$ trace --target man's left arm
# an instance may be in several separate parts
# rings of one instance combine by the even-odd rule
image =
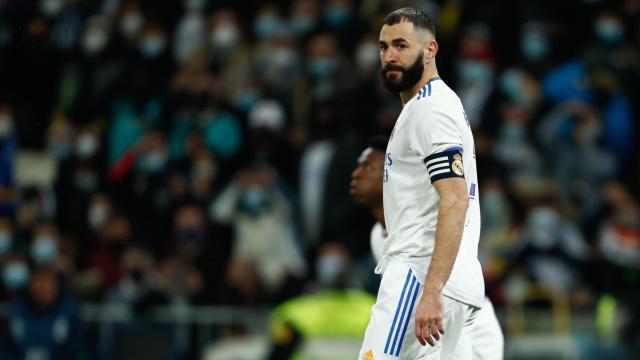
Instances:
[[[435,237],[435,250],[428,271],[423,292],[415,314],[416,336],[422,345],[429,343],[432,347],[444,332],[442,291],[451,273],[460,245],[469,201],[467,192],[467,188],[464,178],[452,177],[439,180],[432,182],[440,198],[438,216]]]

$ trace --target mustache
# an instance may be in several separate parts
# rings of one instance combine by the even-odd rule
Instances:
[[[399,65],[387,64],[382,69],[383,72],[385,73],[389,71],[404,71],[405,69],[405,68]]]

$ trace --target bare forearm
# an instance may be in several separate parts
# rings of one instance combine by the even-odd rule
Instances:
[[[464,199],[455,199],[445,202],[441,202],[439,210],[438,220],[435,237],[435,248],[425,282],[425,291],[432,293],[440,293],[449,277],[458,252],[461,241],[468,204],[468,200]]]

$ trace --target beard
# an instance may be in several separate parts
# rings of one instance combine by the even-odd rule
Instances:
[[[422,77],[424,71],[423,54],[424,53],[420,52],[415,62],[411,66],[404,68],[398,65],[388,65],[384,66],[381,72],[382,78],[383,76],[384,86],[390,91],[396,93],[402,92],[410,89],[414,87]],[[392,70],[401,71],[401,75],[395,78],[388,78],[387,73]]]

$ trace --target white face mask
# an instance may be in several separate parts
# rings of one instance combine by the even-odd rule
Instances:
[[[61,13],[65,5],[65,0],[42,0],[40,3],[40,9],[43,14],[48,17],[52,17],[56,16]]]
[[[93,156],[97,151],[99,146],[99,142],[97,138],[94,134],[88,133],[84,133],[80,135],[77,141],[76,146],[77,155],[83,159],[87,159]]]
[[[191,11],[199,11],[204,9],[207,3],[207,0],[184,0],[183,4],[185,9]]]
[[[98,53],[103,50],[106,46],[108,41],[108,35],[106,31],[102,29],[93,29],[95,30],[90,30],[85,33],[82,40],[82,44],[83,48],[86,52],[90,54],[94,54]]]
[[[272,56],[272,60],[274,65],[279,69],[283,69],[287,70],[296,65],[298,60],[298,56],[296,51],[288,47],[280,47],[273,50]]]
[[[88,222],[90,226],[94,231],[102,227],[106,222],[108,218],[109,214],[109,210],[107,206],[98,204],[99,205],[94,205],[89,209],[88,216]]]
[[[144,19],[142,15],[136,12],[129,12],[122,17],[119,24],[120,30],[124,36],[129,38],[133,37],[139,33],[142,28],[144,24]]]
[[[226,48],[226,49],[234,47],[237,43],[239,39],[239,32],[237,28],[234,24],[230,23],[225,23],[218,26],[211,32],[210,37],[210,42],[213,47],[220,48]]]
[[[367,42],[359,46],[355,55],[356,59],[356,63],[358,68],[364,70],[369,70],[374,68],[379,62],[379,58],[380,52],[379,48],[377,44],[371,42]]]

